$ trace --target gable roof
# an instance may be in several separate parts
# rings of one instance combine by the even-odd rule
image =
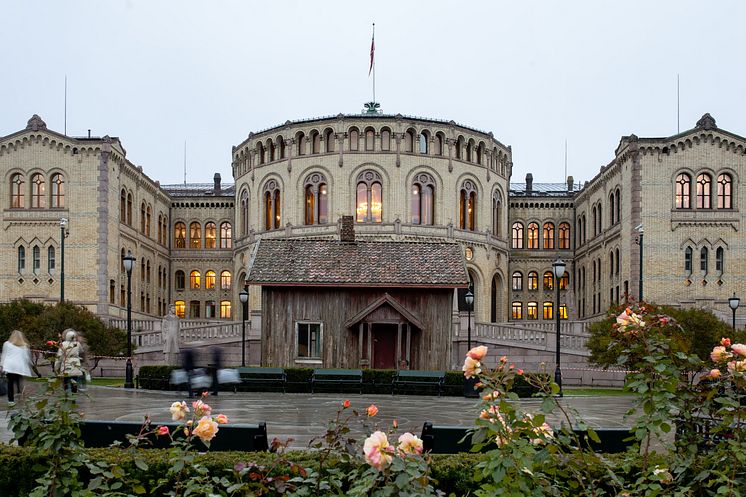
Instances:
[[[465,287],[469,284],[459,244],[445,242],[437,243],[358,241],[354,243],[345,243],[333,240],[283,239],[263,239],[256,250],[256,254],[247,279],[250,284],[272,286],[335,286],[358,287],[427,288],[448,288]]]
[[[409,322],[420,330],[424,329],[421,319],[413,313],[405,308],[402,304],[392,297],[387,293],[377,299],[360,311],[348,319],[344,324],[344,328],[349,328],[358,323],[364,319],[373,312],[382,306],[386,304],[390,305],[393,308]]]

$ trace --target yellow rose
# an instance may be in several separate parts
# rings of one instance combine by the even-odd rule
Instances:
[[[208,416],[203,416],[199,421],[196,428],[193,430],[193,434],[198,437],[204,442],[208,442],[213,439],[218,431],[218,423],[214,421]]]

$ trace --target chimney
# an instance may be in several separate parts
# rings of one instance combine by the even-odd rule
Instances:
[[[532,195],[533,177],[531,173],[527,173],[525,178],[526,184],[525,191],[526,195]]]
[[[345,243],[355,243],[354,216],[341,216],[340,242]]]
[[[572,193],[574,185],[574,180],[573,176],[568,176],[567,179],[567,191]]]
[[[215,173],[214,178],[214,191],[218,193],[221,189],[221,176],[219,173]]]

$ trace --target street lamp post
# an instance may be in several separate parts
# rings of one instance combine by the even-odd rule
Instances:
[[[242,361],[241,363],[242,367],[246,367],[246,338],[245,334],[246,324],[246,303],[247,305],[249,295],[246,288],[239,293],[239,297],[242,307],[242,346],[241,344],[242,352]]]
[[[639,233],[638,237],[639,253],[639,279],[638,298],[638,302],[643,302],[643,244],[644,232],[643,225],[641,224],[636,227],[636,229]]]
[[[473,307],[474,300],[474,296],[470,288],[465,295],[465,300],[467,307],[467,313],[468,311],[467,318],[467,349],[471,351],[471,314]]]
[[[123,259],[123,264],[127,274],[127,351],[126,370],[124,388],[134,388],[132,359],[132,334],[131,305],[131,275],[136,260],[129,250],[127,254]]]
[[[65,299],[64,294],[64,249],[65,247],[64,242],[69,233],[67,226],[68,222],[68,218],[61,218],[60,221],[60,303],[63,303]]]
[[[733,331],[736,332],[736,311],[740,304],[740,298],[736,296],[735,291],[732,297],[728,299],[729,306],[732,311],[732,323]]]
[[[563,396],[562,386],[561,363],[560,316],[560,280],[564,275],[566,268],[565,262],[558,256],[557,260],[552,265],[555,278],[556,294],[556,364],[554,376],[554,381],[559,387],[559,397]]]

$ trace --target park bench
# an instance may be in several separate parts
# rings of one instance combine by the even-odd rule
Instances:
[[[392,395],[403,390],[406,391],[406,387],[424,387],[427,389],[436,391],[438,396],[441,396],[444,384],[445,372],[441,371],[402,370],[398,370],[392,381]]]
[[[287,378],[285,370],[281,368],[242,367],[237,369],[241,380],[241,385],[259,385],[262,391],[273,389],[278,389],[285,393],[286,389]]]
[[[194,448],[201,452],[208,451],[243,451],[247,452],[268,450],[266,423],[262,422],[257,424],[228,424],[220,425],[218,432],[211,442],[209,449],[196,436],[193,440]],[[138,422],[108,421],[88,420],[80,424],[82,442],[85,446],[97,448],[108,447],[115,442],[121,442],[124,446],[128,445],[127,435],[138,435],[142,428],[142,424]],[[153,436],[148,437],[149,442],[138,446],[148,448],[168,448],[170,444],[170,438],[163,436],[159,437]],[[177,429],[179,425],[175,423],[151,423],[151,430],[158,426],[168,426],[171,433],[179,437],[180,433]]]
[[[471,452],[471,444],[468,427],[435,425],[430,422],[425,422],[422,429],[421,438],[423,442],[423,450],[438,454],[452,454],[462,452]],[[585,431],[573,430],[582,442],[583,447],[588,447],[595,452],[604,453],[617,453],[624,452],[631,445],[632,441],[628,440],[632,435],[628,428],[593,428],[601,442],[589,440]],[[491,450],[495,445],[484,446],[482,451]]]
[[[317,386],[322,385],[330,385],[339,387],[340,389],[347,386],[351,386],[357,389],[359,393],[362,393],[362,370],[358,369],[314,369],[310,380],[311,386],[311,392],[314,393]]]

